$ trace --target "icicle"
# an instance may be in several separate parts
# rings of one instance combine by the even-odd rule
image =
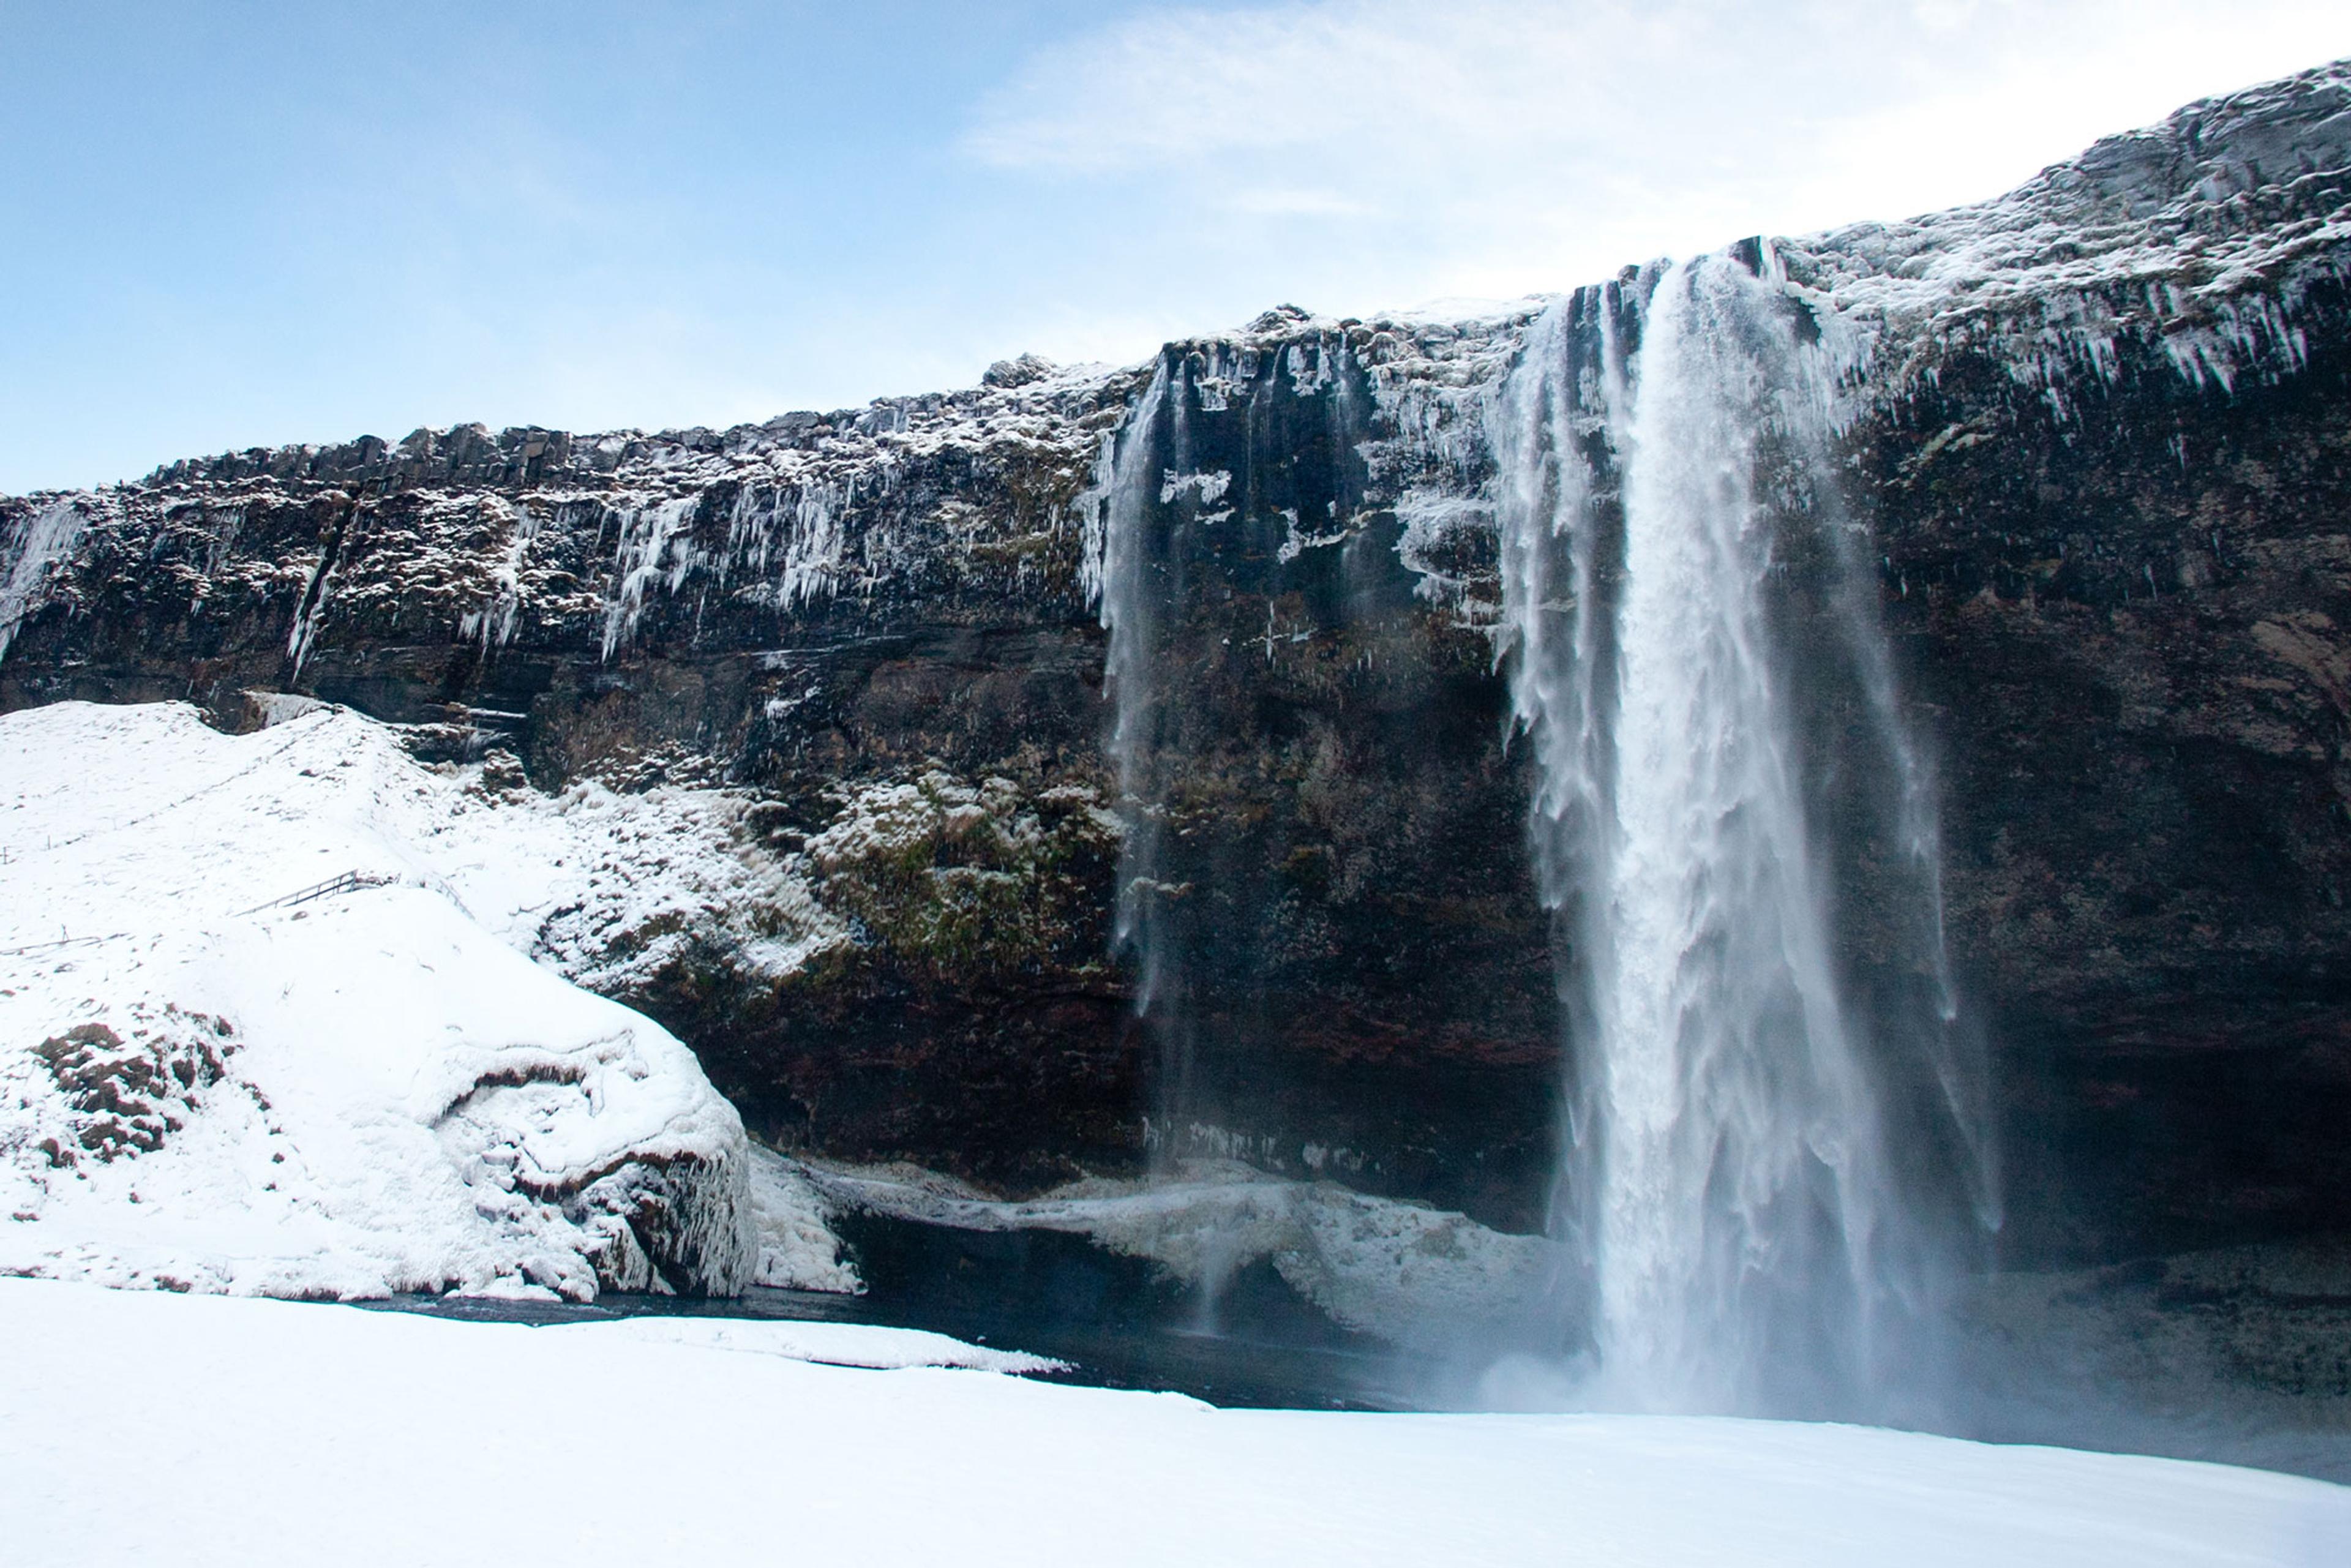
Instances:
[[[0,659],[4,659],[19,628],[38,606],[40,595],[56,566],[62,562],[78,541],[89,522],[78,500],[60,499],[26,517],[16,530],[5,580],[0,580]]]
[[[620,515],[620,536],[616,550],[614,585],[607,599],[601,656],[607,663],[622,644],[634,637],[648,588],[664,576],[664,562],[674,538],[688,525],[700,501],[697,495],[624,510]],[[683,563],[668,578],[673,590],[683,575]]]

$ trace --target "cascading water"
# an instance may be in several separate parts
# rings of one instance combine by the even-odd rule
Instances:
[[[1162,608],[1164,565],[1152,551],[1149,509],[1161,479],[1158,427],[1166,401],[1167,373],[1162,365],[1105,453],[1096,480],[1102,511],[1101,621],[1108,635],[1104,679],[1115,699],[1109,744],[1121,809],[1129,821],[1121,859],[1113,943],[1137,950],[1141,970],[1137,1010],[1149,1009],[1165,966],[1165,946],[1151,929],[1150,880],[1157,862],[1158,823],[1163,812],[1150,772],[1161,738],[1156,732],[1163,697],[1152,677]]]
[[[1342,334],[1319,335],[1277,346],[1176,348],[1164,356],[1097,463],[1089,527],[1094,528],[1112,720],[1107,744],[1124,823],[1114,945],[1134,961],[1135,1010],[1150,1077],[1150,1147],[1162,1175],[1186,1159],[1238,1160],[1288,1172],[1306,1170],[1316,1129],[1284,1126],[1282,1095],[1296,1075],[1280,1054],[1288,964],[1298,962],[1292,881],[1302,836],[1297,804],[1266,813],[1230,812],[1233,779],[1277,746],[1301,746],[1268,695],[1300,706],[1324,684],[1316,644],[1347,628],[1364,636],[1382,612],[1362,580],[1386,562],[1355,548],[1362,515],[1363,371]]]
[[[1843,761],[1811,754],[1805,702],[1841,682],[1871,735],[1886,802],[1873,806],[1908,858],[1895,904],[1933,899],[1931,795],[1901,724],[1875,617],[1840,538],[1813,550],[1812,601],[1844,634],[1802,644],[1840,670],[1808,669],[1791,651],[1805,590],[1794,531],[1836,527],[1825,453],[1831,382],[1823,354],[1799,339],[1795,305],[1738,261],[1717,256],[1563,300],[1539,322],[1497,408],[1507,622],[1515,637],[1515,713],[1531,740],[1538,781],[1530,830],[1540,888],[1560,919],[1562,992],[1580,1074],[1568,1105],[1553,1227],[1590,1270],[1583,1306],[1599,1369],[1589,1397],[1638,1407],[1810,1413],[1849,1410],[1881,1384],[1886,1327],[1916,1314],[1930,1253],[1908,1186],[1887,1161],[1889,1085],[1906,1079],[1871,1023],[1895,1004],[1855,1007],[1839,941],[1818,779]],[[1940,999],[1922,1033],[1940,1041],[1953,1019],[1935,917],[1893,937]],[[1945,1051],[1928,1051],[1952,1115],[1964,1110]]]
[[[1936,1218],[1918,1200],[1965,1147],[1966,1096],[1949,1050],[1953,1009],[1939,944],[1931,787],[1903,725],[1874,599],[1830,473],[1832,364],[1783,289],[1724,256],[1583,291],[1540,319],[1493,413],[1514,706],[1537,764],[1531,841],[1540,890],[1554,914],[1560,996],[1578,1062],[1552,1214],[1566,1259],[1558,1312],[1598,1357],[1590,1399],[1656,1408],[1863,1414],[1920,1309]],[[1226,820],[1217,804],[1238,747],[1252,758],[1305,692],[1279,660],[1295,624],[1348,625],[1356,600],[1322,530],[1355,514],[1345,474],[1357,421],[1344,356],[1288,354],[1235,382],[1179,352],[1164,359],[1102,457],[1092,515],[1114,718],[1108,743],[1126,824],[1116,935],[1136,963],[1138,1023],[1151,1052],[1154,1162],[1164,1174],[1203,1154],[1284,1166],[1280,1141],[1263,1134],[1276,1106],[1285,886],[1295,839],[1279,814]],[[1324,491],[1300,491],[1289,455],[1326,446],[1335,455]],[[1305,439],[1298,413],[1329,426]]]
[[[1167,994],[1171,982],[1181,989],[1176,936],[1168,927],[1164,872],[1165,814],[1164,760],[1170,745],[1168,695],[1157,676],[1168,616],[1176,607],[1180,563],[1158,517],[1170,453],[1160,429],[1168,412],[1185,406],[1180,387],[1171,401],[1169,371],[1163,361],[1103,455],[1096,476],[1101,538],[1101,619],[1107,633],[1105,683],[1114,701],[1109,743],[1121,814],[1125,819],[1113,931],[1113,947],[1134,954],[1138,971],[1134,1011],[1157,1038],[1156,1152],[1163,1164],[1172,1157],[1176,1141],[1165,1129],[1190,1109],[1183,1084],[1189,1069],[1188,1014],[1182,997]]]

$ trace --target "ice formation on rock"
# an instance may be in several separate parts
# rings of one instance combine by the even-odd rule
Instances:
[[[0,558],[5,564],[5,577],[0,577],[0,657],[4,657],[21,622],[39,601],[51,570],[72,550],[88,522],[84,498],[70,496],[55,498],[29,514],[6,533]]]
[[[1081,1235],[1114,1254],[1147,1260],[1195,1291],[1203,1326],[1215,1327],[1217,1297],[1238,1270],[1265,1260],[1293,1290],[1343,1325],[1405,1345],[1441,1353],[1460,1352],[1517,1329],[1526,1303],[1541,1297],[1544,1279],[1562,1265],[1554,1245],[1542,1238],[1499,1233],[1457,1213],[1353,1192],[1333,1182],[1280,1181],[1240,1166],[1194,1162],[1148,1182],[1091,1178],[1022,1203],[991,1200],[915,1173],[795,1166],[801,1179],[841,1207],[897,1219],[976,1231],[1046,1230]]]

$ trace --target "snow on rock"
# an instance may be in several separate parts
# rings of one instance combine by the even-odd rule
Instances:
[[[166,535],[198,540],[202,596],[213,597],[222,549],[202,548],[235,538],[237,507],[275,508],[329,486],[388,483],[404,497],[395,514],[354,505],[355,531],[333,563],[321,557],[298,637],[379,612],[434,625],[486,649],[587,631],[607,661],[633,647],[651,606],[678,598],[784,615],[836,597],[870,598],[932,580],[945,559],[1011,559],[1022,588],[1043,587],[1055,541],[1076,524],[1052,495],[1081,483],[1103,422],[1115,423],[1132,372],[1098,365],[1057,367],[1032,357],[970,390],[878,400],[864,409],[797,413],[733,428],[578,434],[517,427],[494,434],[479,424],[416,431],[396,445],[380,440],[250,451],[168,464],[131,489],[130,517],[116,494],[113,546],[128,558]],[[1005,481],[1031,499],[1013,534],[999,538],[964,501],[937,494],[934,469]],[[261,585],[221,582],[230,594]]]
[[[282,626],[294,659],[392,632],[480,644],[584,647],[612,662],[647,646],[768,637],[779,660],[834,607],[958,593],[1100,599],[1115,445],[1165,380],[1207,413],[1259,396],[1322,398],[1364,465],[1365,504],[1354,517],[1301,523],[1298,550],[1348,536],[1382,510],[1403,525],[1397,549],[1426,600],[1468,627],[1494,625],[1492,397],[1549,298],[1329,318],[1285,306],[1235,331],[1173,343],[1142,367],[1055,367],[1031,357],[994,367],[979,386],[731,427],[589,434],[464,425],[384,440],[255,450],[166,465],[135,486],[0,503],[0,661],[38,619],[62,622],[137,582],[141,596]],[[2219,393],[2299,371],[2317,333],[2337,332],[2351,266],[2351,61],[2185,107],[2161,124],[2105,140],[2001,198],[1911,219],[1730,247],[1808,313],[1844,385],[1846,413],[1902,403],[1959,356],[1980,352],[2062,418],[2119,378],[2155,372]],[[1638,303],[1661,272],[1654,262],[1605,285]],[[1151,484],[1200,485],[1211,476],[1167,474]]]
[[[432,771],[410,760],[390,731],[341,709],[319,707],[242,737],[212,731],[184,705],[104,707],[70,703],[0,716],[0,1271],[238,1293],[360,1297],[424,1289],[584,1299],[605,1288],[734,1291],[758,1269],[760,1242],[742,1125],[681,1042],[639,1013],[565,982],[558,968],[606,977],[713,913],[714,894],[778,888],[778,873],[733,858],[709,821],[728,804],[685,792],[625,799],[587,786],[554,800],[485,789],[479,769]]]
[[[691,951],[753,976],[775,978],[792,973],[816,954],[849,939],[846,926],[814,900],[806,883],[780,863],[737,843],[747,795],[734,791],[663,788],[629,795],[585,779],[549,798],[518,786],[486,801],[449,789],[410,793],[432,821],[420,825],[428,844],[445,835],[455,841],[434,858],[455,893],[506,940],[593,990],[627,990]]]
[[[754,1144],[750,1149],[750,1189],[758,1240],[758,1255],[751,1283],[758,1286],[862,1295],[865,1285],[838,1239],[827,1226],[831,1206],[793,1162]]]
[[[827,915],[847,942],[885,945],[900,960],[964,973],[1016,967],[1030,954],[1075,942],[1085,891],[1066,875],[1071,862],[1115,852],[1122,825],[1091,788],[1068,783],[1030,790],[1002,776],[971,779],[934,766],[858,784],[838,783],[826,792],[835,809],[829,821],[784,862],[795,874],[807,878]]]
[[[1872,374],[1880,392],[1895,392],[1936,353],[1961,341],[1989,345],[2021,383],[2043,391],[2062,415],[2067,382],[2116,380],[2125,342],[2152,350],[2184,380],[2228,390],[2241,377],[2273,380],[2300,369],[2308,350],[2297,314],[2314,284],[2351,282],[2351,59],[2185,107],[2159,124],[2105,139],[2002,197],[1896,224],[1860,224],[1778,246],[1792,290],[1861,327],[1860,347],[1896,356]]]
[[[776,1559],[888,1564],[1450,1564],[1872,1568],[2207,1568],[2337,1564],[2351,1532],[2351,1492],[2319,1481],[2206,1464],[1972,1442],[1861,1427],[1725,1419],[1595,1416],[1378,1415],[1212,1408],[1181,1396],[1066,1386],[971,1370],[868,1371],[797,1359],[835,1348],[893,1364],[932,1360],[927,1339],[829,1346],[810,1324],[601,1324],[542,1330],[281,1302],[193,1298],[0,1280],[0,1342],[35,1351],[0,1357],[0,1455],[11,1559],[107,1565],[552,1562],[579,1565]],[[550,1469],[550,1435],[628,1434],[616,1455],[588,1458],[586,1489]],[[137,1408],[92,1393],[133,1362]]]
[[[1526,1303],[1542,1300],[1542,1286],[1562,1262],[1555,1246],[1542,1238],[1496,1232],[1459,1214],[1354,1192],[1334,1183],[1282,1181],[1238,1164],[1196,1162],[1164,1182],[1091,1178],[1023,1203],[986,1199],[925,1172],[897,1169],[859,1170],[798,1166],[806,1182],[836,1204],[900,1219],[974,1230],[1047,1229],[1082,1235],[1113,1253],[1149,1260],[1180,1281],[1212,1296],[1239,1268],[1268,1259],[1287,1283],[1340,1323],[1404,1345],[1439,1351],[1479,1342]]]

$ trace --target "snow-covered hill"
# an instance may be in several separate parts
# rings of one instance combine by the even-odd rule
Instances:
[[[0,717],[0,1271],[232,1292],[358,1297],[419,1289],[587,1298],[601,1288],[734,1291],[759,1270],[761,1215],[802,1268],[827,1266],[783,1197],[754,1189],[743,1126],[677,1039],[637,1012],[568,983],[561,974],[647,959],[701,922],[764,920],[732,933],[738,950],[789,963],[791,883],[770,867],[728,852],[726,795],[668,789],[628,798],[587,786],[555,798],[498,789],[482,770],[420,767],[383,726],[317,704],[249,736],[219,734],[182,704],[114,708],[68,704]]]

